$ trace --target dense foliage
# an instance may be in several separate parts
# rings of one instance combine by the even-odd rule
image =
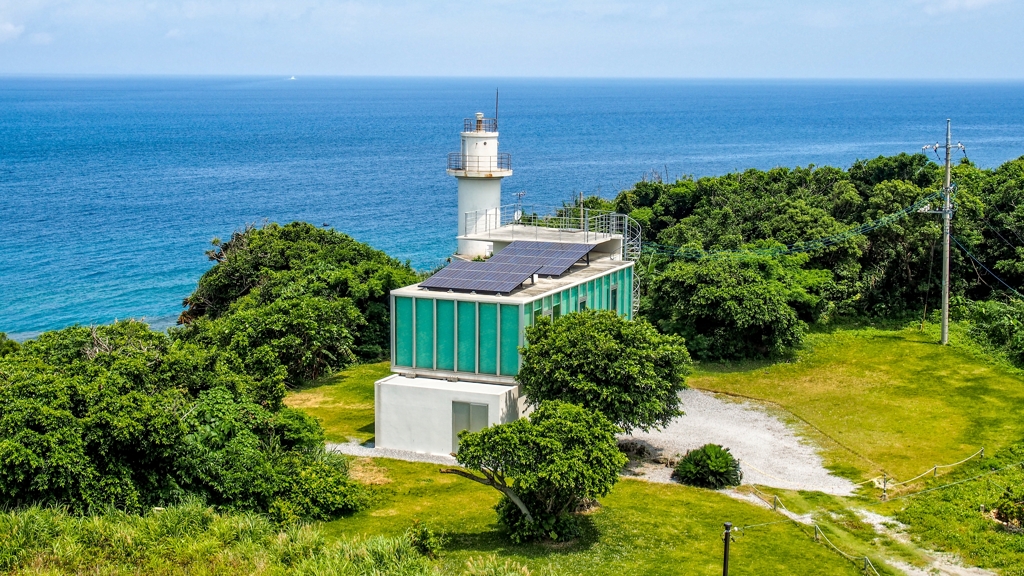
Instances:
[[[38,503],[63,505],[80,512],[112,507],[133,512],[194,496],[221,507],[275,512],[284,519],[333,517],[360,507],[363,490],[348,478],[346,461],[323,453],[323,433],[318,423],[301,412],[281,407],[283,390],[278,379],[248,375],[240,359],[229,350],[204,348],[151,331],[145,324],[130,321],[94,328],[74,327],[43,334],[0,360],[0,501],[11,507]]]
[[[627,460],[617,447],[615,436],[620,430],[599,412],[561,401],[549,401],[540,404],[529,416],[511,423],[492,426],[475,433],[463,432],[459,434],[460,444],[456,458],[461,465],[481,475],[458,469],[449,469],[442,472],[457,474],[494,488],[504,495],[497,507],[499,521],[506,529],[514,543],[540,539],[567,540],[578,534],[577,510],[583,505],[610,492]]]
[[[194,293],[184,300],[187,309],[178,320],[186,326],[175,336],[181,339],[230,350],[242,361],[248,371],[268,375],[281,373],[290,384],[314,379],[360,360],[374,360],[386,355],[389,345],[388,291],[416,282],[417,275],[409,266],[344,234],[298,221],[282,226],[272,223],[261,228],[251,227],[233,234],[227,242],[214,240],[215,248],[207,253],[216,264],[202,276]]]
[[[731,454],[728,448],[713,444],[707,444],[698,449],[689,451],[677,464],[672,476],[684,484],[703,488],[720,489],[732,486],[738,486],[742,480],[742,472],[739,461]]]
[[[698,359],[738,358],[776,355],[800,342],[804,323],[826,322],[840,315],[901,317],[938,307],[940,295],[941,220],[934,214],[913,214],[867,234],[820,246],[799,257],[719,256],[698,260],[653,256],[639,266],[645,292],[641,308],[659,327],[685,336],[691,352]],[[925,155],[902,155],[859,161],[847,170],[830,167],[760,170],[672,182],[644,181],[618,195],[607,207],[629,214],[642,224],[645,242],[704,251],[759,249],[826,238],[900,210],[941,189],[942,169]],[[965,161],[954,168],[956,214],[953,219],[953,234],[965,248],[1014,288],[1024,285],[1024,156],[988,171]],[[955,245],[952,254],[952,294],[967,300],[1003,300],[1008,290]]]
[[[19,348],[19,345],[16,341],[9,339],[5,333],[0,332],[0,357],[16,352]]]
[[[986,301],[967,303],[961,312],[970,323],[970,334],[977,340],[1006,356],[1010,361],[1019,366],[1024,366],[1024,301],[1015,300],[1008,303],[996,301]]]
[[[543,318],[526,331],[527,347],[523,349],[523,362],[517,377],[522,391],[533,405],[552,400],[561,400],[600,412],[619,427],[628,432],[635,428],[644,430],[665,425],[681,413],[678,393],[684,388],[690,360],[682,338],[660,334],[645,320],[629,321],[610,311],[588,310],[563,316],[553,321]]]

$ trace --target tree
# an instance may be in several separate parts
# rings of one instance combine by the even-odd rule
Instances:
[[[499,518],[516,542],[540,538],[567,539],[576,534],[576,520],[573,515],[582,504],[609,493],[627,459],[617,448],[615,434],[620,430],[600,413],[566,402],[550,401],[542,403],[528,418],[490,427],[475,433],[462,432],[456,460],[467,469],[441,469],[442,473],[459,475],[497,490],[504,496],[498,506]]]
[[[523,350],[523,362],[517,378],[524,394],[532,405],[551,400],[562,400],[600,412],[625,431],[664,426],[681,413],[678,393],[684,388],[690,359],[682,338],[660,334],[645,320],[630,321],[610,311],[588,310],[565,315],[553,321],[542,318],[526,332],[527,345]]]
[[[283,226],[273,223],[260,228],[249,226],[237,232],[226,242],[215,239],[207,257],[217,263],[200,278],[197,289],[182,302],[187,309],[180,315],[179,324],[189,324],[206,317],[212,323],[245,310],[255,317],[302,315],[302,326],[285,326],[286,319],[264,323],[262,334],[248,340],[244,347],[254,350],[265,344],[282,354],[281,363],[289,368],[288,379],[294,383],[320,375],[326,370],[341,368],[356,359],[371,360],[386,356],[389,345],[388,297],[391,290],[414,283],[419,278],[409,265],[337,231],[325,230],[303,222],[293,222]],[[280,330],[299,329],[304,347],[313,335],[320,335],[309,358],[299,359],[295,343],[281,342]],[[229,344],[223,337],[216,342],[222,346]]]
[[[9,339],[5,333],[0,332],[0,357],[17,352],[19,348],[19,345],[16,341]]]
[[[18,353],[0,357],[0,501],[13,506],[35,503],[64,505],[79,513],[110,506],[131,512],[174,503],[191,496],[218,507],[271,512],[283,519],[332,517],[360,506],[363,490],[348,478],[346,463],[339,457],[324,453],[323,432],[318,422],[302,412],[281,407],[277,394],[284,394],[280,381],[254,378],[231,351],[173,340],[140,322],[128,321],[93,328],[75,327],[43,334],[22,346]]]
[[[829,280],[828,271],[805,271],[799,266],[808,256],[802,255],[775,258],[750,254],[729,258],[706,258],[694,261],[679,261],[671,263],[664,273],[652,280],[645,312],[662,331],[683,336],[696,358],[712,360],[778,356],[801,343],[805,330],[805,323],[798,316],[796,308],[814,310],[817,300],[806,288]]]

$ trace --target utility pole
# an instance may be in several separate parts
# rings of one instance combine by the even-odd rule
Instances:
[[[732,523],[726,522],[724,525],[725,531],[723,535],[724,545],[723,568],[723,576],[728,576],[729,570],[729,554],[731,537],[732,527]]]
[[[942,312],[941,335],[940,341],[942,345],[948,345],[949,298],[950,284],[950,248],[952,208],[951,197],[952,190],[951,175],[951,154],[954,147],[951,138],[951,120],[947,118],[947,130],[945,148],[945,170],[944,185],[942,190],[943,200],[943,208],[940,212],[943,218],[942,294],[941,292]],[[936,152],[941,146],[937,143],[933,145],[924,146],[923,150],[931,149]],[[964,151],[964,147],[959,141],[955,147]]]

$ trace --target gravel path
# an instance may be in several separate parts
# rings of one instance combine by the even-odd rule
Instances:
[[[855,487],[850,481],[830,474],[812,445],[800,438],[780,420],[755,404],[738,402],[689,388],[681,393],[684,415],[674,420],[662,430],[648,433],[638,432],[620,439],[648,445],[653,457],[661,456],[671,458],[708,443],[719,444],[728,448],[741,462],[744,483],[769,486],[786,489],[819,491],[835,495],[850,495]],[[652,481],[670,482],[671,468],[651,463],[636,468],[634,472]]]
[[[326,450],[359,457],[388,458],[416,462],[424,462],[449,465],[453,465],[457,462],[452,456],[434,455],[409,451],[383,448],[375,448],[372,444],[364,445],[356,442],[342,443],[333,443],[327,442]]]

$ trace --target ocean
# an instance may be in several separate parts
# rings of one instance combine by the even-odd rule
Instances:
[[[248,223],[306,221],[335,228],[423,269],[432,267],[455,249],[456,181],[445,174],[445,155],[458,149],[462,119],[480,111],[493,116],[495,89],[500,88],[500,149],[511,154],[514,174],[503,183],[507,203],[522,190],[524,204],[554,206],[582,192],[610,197],[647,175],[714,175],[754,167],[833,165],[847,167],[857,159],[921,150],[922,145],[944,140],[946,117],[953,120],[954,139],[965,143],[970,160],[987,168],[1024,155],[1024,83],[923,83],[878,82],[343,78],[4,78],[0,78],[0,330],[20,339],[73,324],[105,323],[121,318],[144,318],[160,329],[171,324],[209,262],[203,254],[213,237],[225,238]]]

